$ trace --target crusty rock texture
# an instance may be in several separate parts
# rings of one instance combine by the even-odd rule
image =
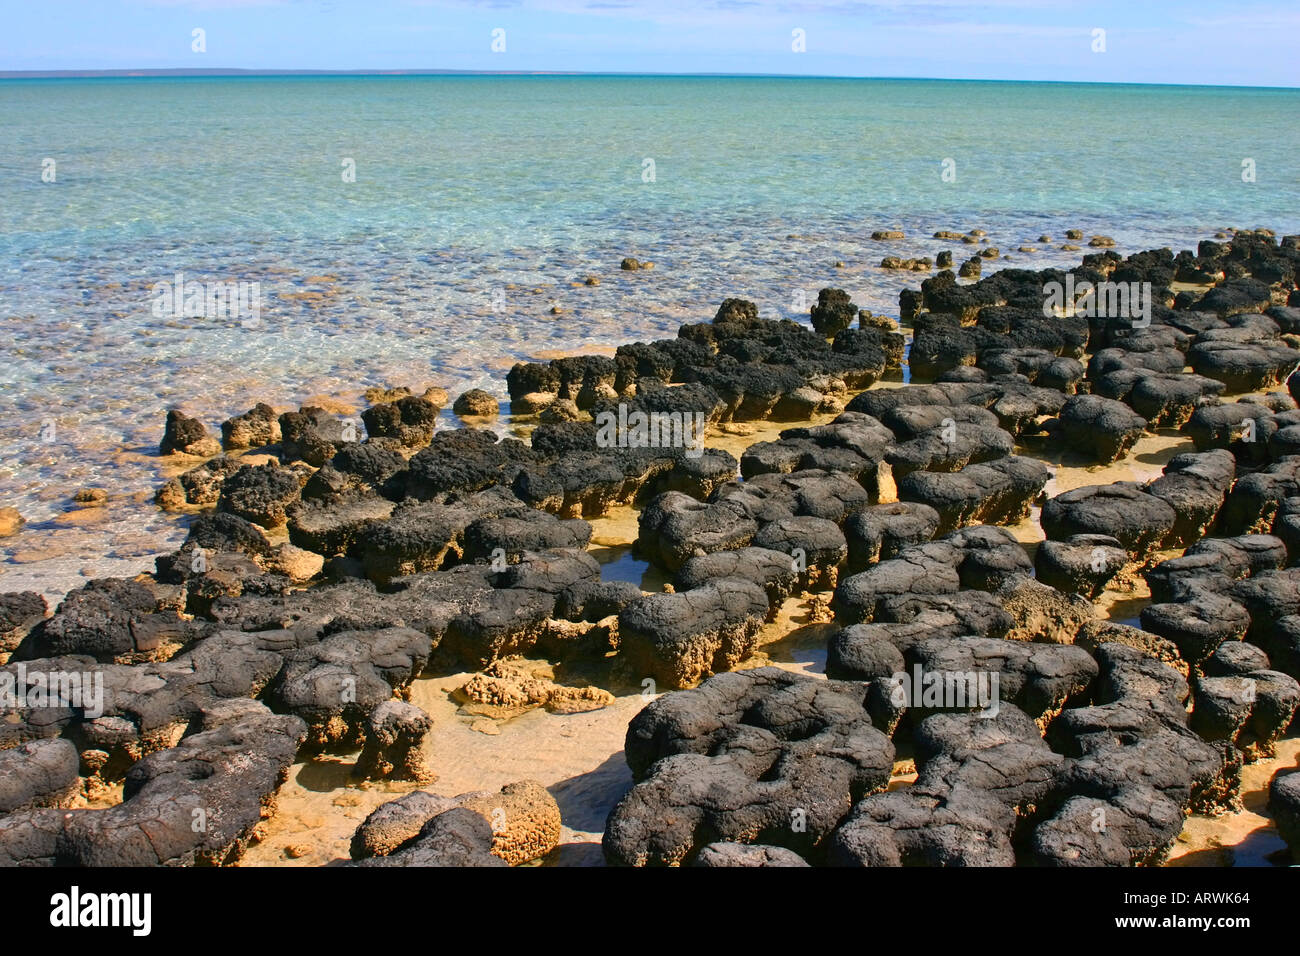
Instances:
[[[816,852],[856,800],[887,785],[895,751],[887,736],[875,728],[866,705],[867,685],[805,678],[772,667],[715,676],[696,689],[661,697],[638,714],[630,724],[624,753],[638,783],[615,807],[605,828],[604,847],[609,862],[633,865],[678,865],[691,862],[707,843],[719,840],[772,844],[805,856]]]
[[[357,861],[390,861],[389,865],[477,865],[517,865],[539,859],[555,849],[561,836],[560,811],[553,797],[536,781],[521,781],[509,784],[496,793],[469,793],[449,798],[418,790],[380,806],[358,827],[352,839],[351,856]],[[484,826],[466,820],[462,813],[471,812]],[[439,825],[435,822],[444,816],[452,818]]]
[[[1122,255],[1101,235],[1071,269],[1000,269],[994,238],[976,230],[936,237],[977,247],[969,256],[884,249],[883,268],[923,273],[899,295],[898,320],[859,309],[845,290],[826,287],[800,320],[760,318],[757,303],[735,297],[666,338],[513,366],[504,383],[462,392],[451,407],[444,389],[368,388],[358,422],[333,400],[280,411],[260,401],[213,432],[177,408],[168,411],[158,449],[166,474],[155,499],[189,534],[145,575],[90,580],[61,597],[28,591],[0,594],[0,863],[20,865],[204,865],[232,863],[264,833],[292,764],[355,758],[355,783],[394,795],[355,829],[350,862],[362,866],[510,866],[544,860],[559,846],[573,780],[550,792],[532,780],[449,798],[428,793],[444,744],[465,728],[433,723],[429,678],[461,708],[455,719],[509,747],[512,720],[579,735],[642,692],[656,698],[630,720],[623,755],[634,781],[609,812],[601,844],[610,864],[728,866],[1129,866],[1161,863],[1189,815],[1239,809],[1241,767],[1279,753],[1300,703],[1300,237],[1237,230],[1176,254],[1167,248]],[[1102,283],[1150,285],[1140,321],[1088,296],[1069,303],[1056,291]],[[58,493],[78,506],[53,525],[108,518],[124,497],[93,481]],[[1295,851],[1297,773],[1274,777],[1268,811]],[[26,549],[46,530],[5,507],[0,530]],[[651,263],[628,259],[617,282],[646,282]],[[634,541],[613,532],[635,513]],[[591,764],[603,787],[618,772]]]

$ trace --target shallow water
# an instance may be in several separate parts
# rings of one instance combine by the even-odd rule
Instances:
[[[607,549],[597,558],[601,565],[600,574],[602,580],[628,582],[641,587],[651,569],[649,562],[636,556],[631,547],[620,549]]]
[[[897,293],[924,276],[879,270],[882,255],[970,254],[974,247],[927,239],[935,230],[982,228],[1016,266],[1068,265],[1082,255],[1057,249],[1066,228],[1112,235],[1123,252],[1166,245],[1182,249],[1228,225],[1300,232],[1300,181],[1281,172],[1300,146],[1296,91],[907,81],[597,77],[243,77],[0,81],[0,396],[0,506],[16,506],[30,524],[4,543],[0,589],[34,587],[55,596],[90,575],[130,573],[179,542],[184,530],[148,501],[160,478],[155,448],[167,407],[177,405],[213,426],[260,400],[287,407],[324,394],[356,404],[365,385],[437,383],[453,393],[478,385],[504,396],[504,371],[519,358],[673,335],[681,321],[707,319],[728,294],[752,298],[767,315],[806,319],[807,300],[826,284],[847,288],[861,307],[896,315]],[[260,283],[260,323],[246,328],[243,317],[155,315],[153,286],[179,273],[191,281]],[[85,486],[106,487],[114,497],[104,516],[65,515],[70,494]],[[618,261],[629,255],[656,262],[653,272],[622,272]],[[909,238],[884,244],[868,238],[878,228],[902,228]],[[1257,182],[1241,182],[1241,158],[1255,159]],[[941,179],[945,158],[955,160],[956,181]],[[53,182],[41,181],[44,159],[55,160]],[[343,181],[348,159],[355,161],[355,182]]]

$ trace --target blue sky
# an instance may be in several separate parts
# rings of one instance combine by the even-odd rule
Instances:
[[[1300,57],[1295,53],[1300,7],[1286,0],[1265,2],[1106,0],[794,0],[248,0],[53,0],[0,0],[0,70],[172,68],[553,70],[684,73],[703,72],[1300,86]],[[192,51],[192,30],[205,30],[206,53]],[[492,52],[492,30],[505,30],[505,52]],[[794,30],[803,30],[806,52],[792,51]],[[1105,30],[1105,52],[1093,52],[1096,29]]]

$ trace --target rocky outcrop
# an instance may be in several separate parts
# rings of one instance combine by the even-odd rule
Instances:
[[[197,419],[186,416],[177,408],[168,411],[164,430],[164,434],[159,446],[160,455],[183,454],[199,457],[211,457],[220,453],[221,445],[217,440],[208,435],[206,427]]]
[[[668,594],[651,594],[634,601],[620,612],[618,620],[622,657],[635,675],[651,677],[659,685],[670,688],[690,687],[711,674],[729,670],[752,654],[757,632],[770,611],[766,590],[750,581],[734,577],[712,579],[693,590]]]
[[[1042,508],[1041,522],[1048,539],[1063,541],[1078,535],[1107,535],[1118,541],[1133,561],[1144,562],[1162,546],[1173,530],[1178,515],[1167,501],[1145,491],[1133,482],[1118,482],[1108,485],[1094,485],[1077,488],[1047,500]]]
[[[174,747],[145,757],[127,773],[121,805],[99,810],[28,809],[0,817],[0,865],[113,867],[117,866],[220,865],[237,861],[262,820],[273,812],[275,795],[306,732],[299,718],[273,714],[256,701],[226,701],[204,708],[200,727]]]
[[[887,785],[895,753],[891,741],[871,724],[862,684],[815,680],[772,668],[718,675],[695,689],[659,698],[639,713],[630,724],[624,753],[638,783],[619,802],[608,819],[603,844],[610,863],[641,866],[690,864],[706,845],[721,840],[783,847],[805,857],[816,854],[856,800]]]
[[[418,790],[380,806],[356,829],[351,842],[351,857],[368,865],[425,866],[519,865],[544,857],[558,845],[561,833],[561,814],[553,797],[538,783],[526,780],[508,784],[496,793],[484,791],[444,797]]]
[[[364,744],[356,766],[356,774],[365,779],[388,779],[424,782],[433,778],[424,750],[426,737],[432,728],[432,721],[428,714],[416,706],[396,700],[388,700],[378,705],[367,715],[364,730]]]
[[[1092,461],[1103,464],[1112,462],[1123,456],[1145,432],[1147,423],[1145,418],[1121,402],[1095,395],[1081,395],[1067,399],[1060,413],[1059,420],[1062,439],[1065,446],[1072,451],[1084,454]]]
[[[898,482],[899,499],[926,504],[940,515],[938,533],[942,534],[957,528],[973,524],[1013,524],[1027,516],[1033,502],[1040,494],[1049,477],[1048,469],[1038,460],[1019,456],[1007,456],[986,463],[971,465],[958,472],[913,471]]]

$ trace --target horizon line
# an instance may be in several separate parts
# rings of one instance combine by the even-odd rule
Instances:
[[[428,68],[362,69],[184,68],[114,68],[99,70],[75,69],[45,70],[0,70],[0,80],[45,79],[119,79],[257,77],[333,76],[370,77],[422,76],[611,77],[778,79],[901,81],[1163,87],[1300,91],[1300,86],[1272,86],[1102,80],[1044,80],[919,76],[875,76],[848,74],[810,74],[707,72],[698,71],[678,72],[554,70],[481,70]]]

